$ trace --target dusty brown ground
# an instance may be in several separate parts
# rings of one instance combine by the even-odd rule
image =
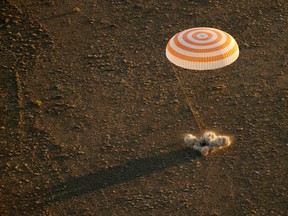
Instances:
[[[1,74],[0,171],[1,175],[0,190],[0,215],[288,215],[287,157],[288,141],[287,137],[288,43],[288,3],[283,0],[174,1],[147,1],[45,0],[11,0],[0,2]],[[165,56],[165,48],[169,38],[179,31],[197,26],[203,26],[220,28],[234,36],[240,47],[240,57],[233,65],[214,71],[197,72],[180,69],[169,63]],[[189,100],[197,110],[201,120],[207,129],[234,136],[232,147],[204,158],[191,150],[183,148],[183,133],[200,133],[180,85],[184,87]],[[72,12],[76,6],[81,12]],[[180,79],[180,84],[176,78],[176,74]]]

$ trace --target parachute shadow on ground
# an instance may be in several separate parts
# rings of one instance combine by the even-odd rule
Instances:
[[[31,198],[25,201],[30,200],[28,206],[41,207],[59,201],[61,201],[92,192],[115,185],[133,180],[143,176],[149,176],[149,175],[165,169],[171,167],[186,163],[199,156],[199,154],[186,149],[180,149],[154,156],[131,160],[122,165],[112,167],[98,170],[94,173],[90,173],[80,177],[74,177],[63,183],[42,190],[34,191],[29,194]]]

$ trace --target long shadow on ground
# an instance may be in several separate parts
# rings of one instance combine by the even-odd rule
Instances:
[[[30,198],[30,205],[39,205],[38,207],[53,203],[58,201],[62,201],[70,198],[99,190],[108,187],[129,181],[137,178],[142,176],[146,176],[155,172],[163,170],[167,168],[179,165],[190,161],[198,156],[198,154],[190,151],[189,149],[181,149],[155,156],[132,160],[122,165],[117,166],[109,168],[102,169],[94,173],[90,173],[86,175],[79,177],[72,178],[64,183],[53,186],[44,190],[36,191],[31,193],[33,198]]]

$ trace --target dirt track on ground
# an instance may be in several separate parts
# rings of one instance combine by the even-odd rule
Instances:
[[[86,1],[12,0],[1,2],[1,60],[1,86],[0,165],[1,170],[0,195],[0,215],[288,215],[287,177],[287,155],[288,141],[287,136],[288,38],[288,4],[284,1],[251,1],[247,0],[213,1],[179,1],[173,0],[159,3],[155,1]],[[240,57],[234,64],[218,70],[199,72],[181,69],[171,64],[165,57],[165,48],[168,41],[174,34],[182,30],[202,26],[219,28],[234,36],[240,47]],[[205,157],[183,146],[183,134],[200,132],[187,100],[193,105],[206,129],[233,136],[233,144],[228,148]]]

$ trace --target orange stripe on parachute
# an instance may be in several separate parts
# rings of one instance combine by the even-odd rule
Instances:
[[[229,45],[231,41],[231,37],[227,34],[225,33],[227,40],[221,45],[213,48],[205,49],[198,49],[192,48],[185,46],[179,42],[179,34],[178,34],[174,37],[174,41],[175,45],[182,49],[190,52],[201,53],[206,53],[216,51],[218,51],[225,48]],[[205,46],[201,44],[201,45],[198,44],[190,41],[191,44],[194,44],[198,46]],[[211,45],[215,43],[214,41],[213,41],[209,43],[205,43],[205,45]],[[185,39],[185,38],[183,39],[187,42]],[[220,36],[221,38],[221,35]]]
[[[195,40],[198,40],[203,41],[208,40],[212,38],[212,34],[210,32],[200,31],[202,32],[198,31],[200,32],[193,33],[192,36]],[[200,34],[208,34],[208,37],[206,38],[199,38],[196,36]]]
[[[216,56],[206,57],[195,57],[187,56],[177,52],[171,47],[170,43],[168,43],[167,48],[170,53],[174,56],[178,58],[186,61],[195,62],[211,62],[220,60],[224,60],[224,59],[229,57],[235,53],[237,51],[238,47],[237,43],[235,43],[234,47],[230,50],[227,52]]]
[[[217,36],[215,40],[207,43],[202,43],[200,44],[196,42],[194,42],[188,39],[188,34],[191,32],[196,31],[194,30],[187,31],[183,34],[183,38],[187,43],[198,46],[203,46],[215,44],[217,42],[221,40],[222,36],[219,31],[216,31],[212,29],[198,29],[196,30],[200,30],[198,31],[203,30],[203,31],[208,30],[214,32]],[[177,34],[177,39],[178,37],[181,32]]]

